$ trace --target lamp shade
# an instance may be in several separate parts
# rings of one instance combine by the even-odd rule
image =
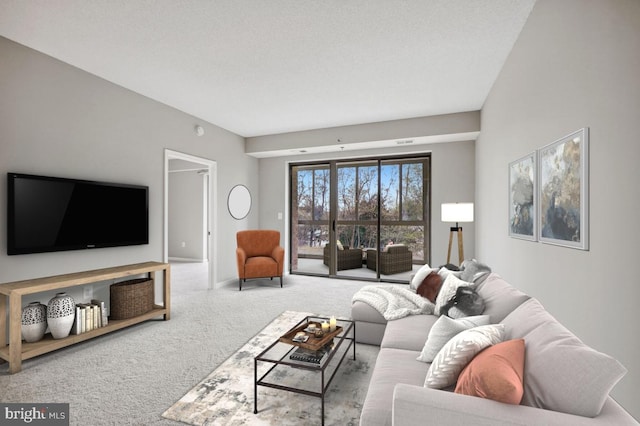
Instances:
[[[441,222],[473,222],[474,218],[474,203],[443,203],[441,206]]]

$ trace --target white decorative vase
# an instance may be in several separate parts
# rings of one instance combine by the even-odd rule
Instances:
[[[50,331],[54,339],[60,339],[68,336],[72,327],[75,317],[75,302],[73,298],[65,293],[57,293],[55,297],[50,300],[47,307],[47,320]]]
[[[25,341],[30,343],[38,341],[42,339],[47,327],[47,307],[39,302],[33,302],[23,308],[22,313],[21,322],[22,336]]]

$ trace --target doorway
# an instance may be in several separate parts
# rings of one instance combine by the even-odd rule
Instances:
[[[216,280],[216,258],[215,254],[216,246],[216,210],[217,203],[215,190],[217,179],[217,166],[215,161],[171,150],[165,149],[164,180],[164,228],[163,243],[164,251],[163,256],[165,263],[175,259],[186,261],[206,263],[207,268],[206,288],[212,289]],[[178,210],[172,208],[183,204],[188,204],[188,211],[195,212],[197,219],[186,224],[184,220],[180,220]],[[181,184],[179,192],[170,190],[173,184]]]

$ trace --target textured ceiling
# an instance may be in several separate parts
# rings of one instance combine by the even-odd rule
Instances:
[[[245,137],[475,110],[479,110],[533,7],[534,0],[127,0],[0,0],[0,35]]]

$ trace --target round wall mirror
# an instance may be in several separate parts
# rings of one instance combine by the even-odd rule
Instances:
[[[231,188],[228,198],[228,208],[232,217],[239,220],[245,218],[248,214],[251,208],[251,194],[246,186],[239,184]]]

